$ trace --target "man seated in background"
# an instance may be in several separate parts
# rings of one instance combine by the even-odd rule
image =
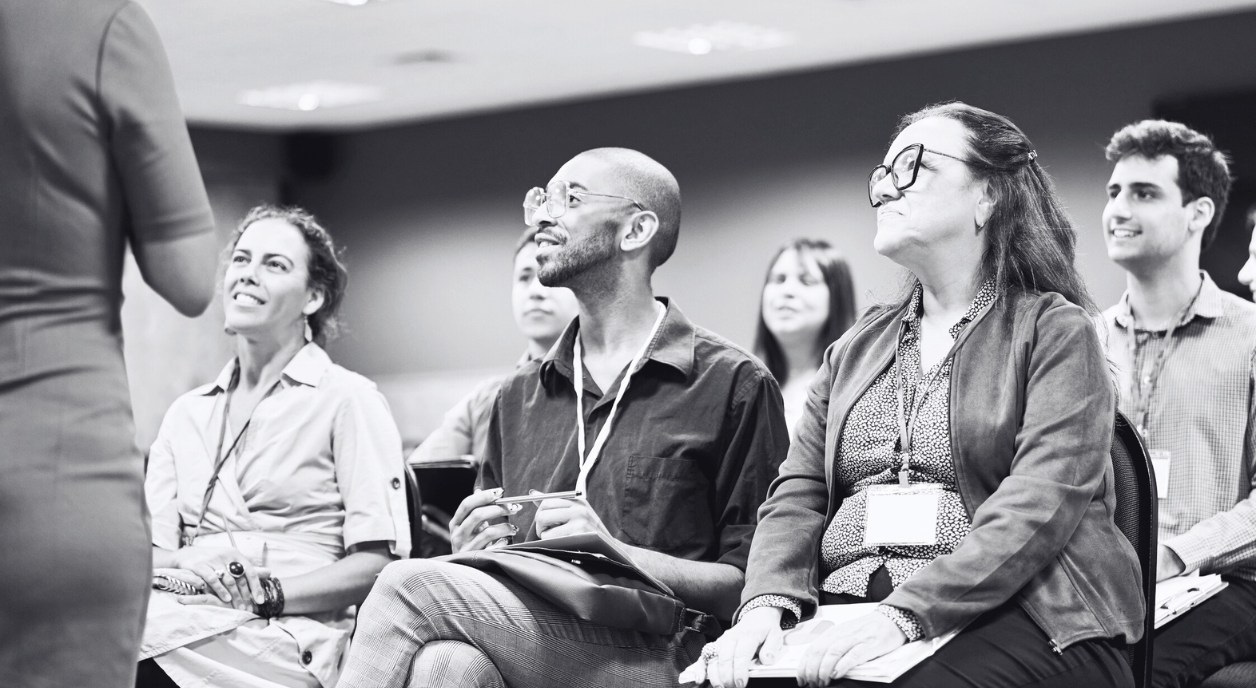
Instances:
[[[571,288],[580,313],[543,360],[528,362],[504,383],[495,402],[480,480],[484,489],[465,499],[451,522],[455,551],[479,550],[514,535],[534,541],[592,531],[617,540],[639,567],[671,587],[687,606],[727,621],[737,605],[756,514],[788,446],[781,394],[769,371],[749,353],[689,321],[672,301],[653,297],[652,272],[670,257],[677,241],[681,209],[678,185],[669,171],[643,154],[624,149],[597,149],[580,154],[563,166],[545,189],[532,189],[525,199],[525,220],[536,228],[538,277],[545,286]],[[652,635],[583,621],[510,580],[448,562],[412,559],[386,568],[360,612],[353,649],[340,685],[344,688],[388,685],[435,686],[610,686],[675,685],[679,671],[697,659],[707,638],[688,627],[672,636]],[[524,495],[531,489],[547,492],[580,489],[582,496],[508,508],[493,503],[500,496]]]
[[[536,277],[537,267],[535,238],[537,229],[529,226],[516,243],[511,297],[514,319],[520,331],[528,340],[528,345],[516,368],[543,357],[550,349],[577,312],[575,297],[569,289],[545,287]],[[483,382],[445,414],[442,425],[436,429],[417,447],[408,460],[413,465],[468,456],[477,465],[483,458],[492,404],[506,376],[496,376]]]
[[[1226,664],[1256,655],[1256,504],[1250,496],[1256,471],[1256,428],[1252,428],[1256,343],[1256,305],[1220,290],[1199,265],[1200,254],[1216,234],[1232,183],[1227,160],[1209,138],[1178,123],[1148,120],[1127,126],[1114,135],[1105,153],[1114,164],[1102,223],[1109,257],[1127,272],[1127,290],[1119,303],[1105,312],[1108,354],[1118,373],[1121,409],[1143,434],[1157,478],[1159,497],[1159,541],[1157,581],[1194,572],[1222,574],[1230,587],[1157,632],[1154,651],[1153,686],[1194,686]]]

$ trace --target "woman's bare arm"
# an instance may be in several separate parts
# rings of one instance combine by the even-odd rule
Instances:
[[[283,614],[305,614],[335,610],[362,603],[371,589],[379,572],[395,558],[391,553],[387,542],[369,542],[359,544],[344,558],[334,563],[306,574],[281,579],[285,600]]]

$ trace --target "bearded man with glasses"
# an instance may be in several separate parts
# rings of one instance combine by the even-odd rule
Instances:
[[[583,152],[563,166],[546,187],[529,190],[524,201],[525,222],[536,228],[538,278],[544,286],[571,288],[580,312],[545,358],[526,364],[504,383],[493,408],[479,491],[463,501],[450,524],[455,551],[476,551],[510,539],[542,540],[592,531],[618,542],[638,567],[668,585],[689,608],[728,622],[740,593],[757,511],[789,447],[781,395],[775,379],[756,358],[715,334],[691,323],[670,300],[653,296],[651,275],[674,251],[679,231],[680,199],[677,181],[662,165],[637,151],[611,148]],[[446,686],[615,686],[676,685],[679,671],[697,658],[707,639],[697,622],[673,635],[656,635],[584,621],[512,581],[449,562],[416,559],[387,566],[360,612],[353,648],[339,686]],[[579,497],[505,506],[495,501],[535,491],[579,491]]]

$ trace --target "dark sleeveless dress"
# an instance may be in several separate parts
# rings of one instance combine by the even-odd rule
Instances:
[[[122,688],[132,682],[150,582],[151,549],[143,497],[142,455],[136,448],[119,321],[125,242],[153,242],[213,231],[213,221],[165,55],[152,23],[140,7],[126,0],[0,0],[0,687],[84,686]]]

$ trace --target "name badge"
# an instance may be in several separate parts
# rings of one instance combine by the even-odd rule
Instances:
[[[1153,450],[1149,452],[1156,483],[1158,498],[1163,499],[1167,497],[1169,492],[1170,480],[1171,452],[1167,450]]]
[[[895,545],[937,545],[937,522],[942,488],[939,484],[922,483],[907,485],[879,485],[868,487],[867,494],[864,546]]]

